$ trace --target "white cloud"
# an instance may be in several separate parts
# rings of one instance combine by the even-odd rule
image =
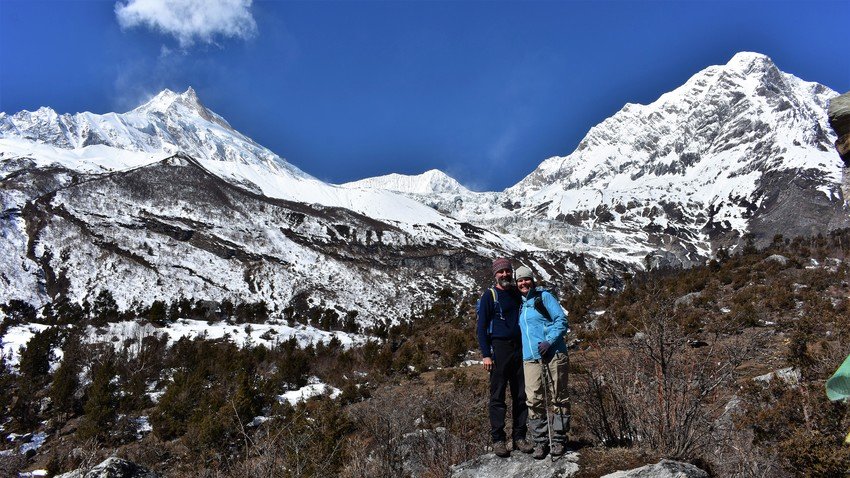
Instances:
[[[197,42],[213,43],[217,36],[246,39],[256,34],[257,26],[250,9],[253,0],[120,0],[115,5],[115,11],[118,21],[122,28],[145,26],[176,38],[183,49]]]

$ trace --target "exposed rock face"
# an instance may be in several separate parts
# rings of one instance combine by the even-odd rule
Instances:
[[[829,123],[831,127],[835,132],[838,137],[835,143],[835,147],[844,163],[845,167],[850,166],[850,92],[831,99],[829,103],[828,113]],[[850,193],[850,174],[845,170],[842,175],[842,181],[841,188],[845,199]]]
[[[55,478],[159,478],[159,475],[143,467],[128,461],[114,457],[111,457],[87,471],[80,469],[59,475]]]
[[[832,99],[829,104],[828,115],[830,125],[838,137],[835,143],[836,148],[845,164],[850,167],[850,91],[844,94]]]
[[[541,460],[535,460],[530,455],[519,452],[513,452],[509,458],[500,458],[491,453],[452,467],[451,478],[490,478],[494,477],[505,478],[564,478],[572,476],[578,471],[578,453],[569,453],[553,461],[549,458]]]
[[[602,478],[708,478],[709,474],[695,466],[690,464],[667,460],[663,460],[655,465],[649,465],[635,469],[626,471],[621,471],[602,476]]]

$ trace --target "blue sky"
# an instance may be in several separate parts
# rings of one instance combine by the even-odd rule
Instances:
[[[437,167],[476,190],[500,190],[516,183],[549,156],[570,154],[590,128],[628,103],[649,103],[709,65],[726,63],[738,50],[765,53],[784,71],[842,92],[850,90],[850,63],[846,62],[850,1],[561,1],[557,2],[505,1],[340,1],[152,0],[68,1],[0,0],[0,110],[9,113],[49,106],[61,113],[128,111],[165,87],[180,92],[192,85],[205,105],[228,120],[235,128],[314,176],[336,183],[394,172],[416,174]]]

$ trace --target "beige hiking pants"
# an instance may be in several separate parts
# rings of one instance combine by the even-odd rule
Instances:
[[[544,384],[548,383],[545,397],[553,408],[551,442],[565,444],[570,427],[570,407],[568,391],[568,368],[569,362],[567,353],[557,353],[548,364],[548,374],[545,365],[539,361],[524,361],[523,366],[524,370],[526,395],[529,415],[528,420],[528,427],[535,445],[545,445],[549,439],[549,422],[546,411],[546,402],[544,398]]]

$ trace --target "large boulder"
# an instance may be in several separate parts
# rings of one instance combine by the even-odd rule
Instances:
[[[579,469],[577,462],[579,457],[578,453],[568,453],[552,461],[549,457],[542,460],[535,460],[529,455],[514,450],[509,458],[499,458],[492,453],[480,456],[474,459],[452,467],[451,478],[490,478],[494,477],[505,478],[566,478],[574,475]]]
[[[828,111],[829,122],[838,137],[835,146],[846,166],[850,166],[850,91],[844,94],[830,100]]]
[[[602,478],[708,478],[708,473],[697,467],[691,464],[667,460],[662,460],[661,462],[626,471],[620,471],[602,476]]]
[[[88,470],[80,469],[59,475],[55,478],[159,478],[159,475],[141,466],[126,460],[114,457],[110,457],[94,467]]]

